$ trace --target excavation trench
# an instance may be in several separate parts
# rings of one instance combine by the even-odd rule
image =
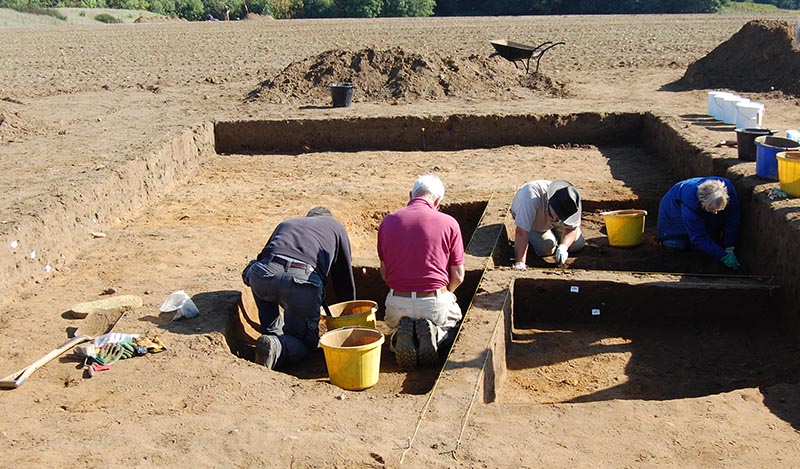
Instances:
[[[590,280],[577,277],[566,279],[518,278],[513,285],[512,328],[507,358],[508,380],[498,400],[504,402],[587,402],[616,399],[665,400],[716,394],[744,387],[757,387],[796,381],[800,376],[794,364],[800,356],[800,350],[789,339],[778,334],[780,305],[779,288],[770,278],[678,275],[632,275],[625,273],[604,273],[602,278]]]
[[[437,367],[419,368],[413,371],[400,373],[386,340],[381,351],[380,377],[379,382],[371,392],[425,394],[433,387],[440,368],[450,349],[441,349],[440,362]],[[231,351],[236,355],[249,360],[254,359],[254,340],[258,337],[257,312],[254,303],[248,302],[247,311],[243,312],[240,308],[231,316],[225,331]],[[353,269],[359,300],[371,300],[378,303],[377,321],[379,321],[378,328],[388,336],[390,330],[382,323],[385,313],[384,301],[389,289],[381,277],[379,268],[373,265],[360,265],[354,262]],[[458,220],[467,249],[488,204],[484,201],[441,205],[441,211],[450,215]],[[318,349],[299,365],[285,367],[282,371],[302,379],[323,379],[329,376],[322,350]],[[469,266],[465,274],[465,280],[459,288],[456,295],[463,312],[467,310],[474,295],[483,272],[474,266]],[[324,320],[320,322],[320,333],[324,334],[327,330]],[[328,298],[335,298],[334,292],[329,287]],[[244,295],[251,294],[245,290]]]
[[[798,355],[790,341],[779,338],[781,329],[796,318],[799,250],[786,216],[759,197],[764,180],[724,172],[726,167],[682,136],[674,121],[647,113],[612,114],[582,113],[565,115],[409,117],[237,122],[219,122],[214,129],[218,154],[275,156],[340,153],[340,158],[358,160],[368,155],[413,159],[423,151],[435,165],[436,152],[458,152],[467,149],[507,149],[516,165],[531,174],[556,174],[575,183],[583,192],[585,250],[574,256],[567,272],[555,269],[551,258],[529,259],[529,271],[519,273],[508,269],[513,251],[513,223],[508,213],[513,190],[501,190],[488,199],[451,201],[443,210],[459,220],[467,247],[467,280],[458,292],[459,303],[466,314],[459,337],[439,367],[399,372],[387,345],[382,353],[380,382],[366,393],[429,393],[437,382],[444,395],[461,395],[467,407],[475,395],[485,402],[584,402],[608,399],[669,399],[723,392],[737,387],[766,385],[798,379],[790,366]],[[729,272],[717,262],[693,251],[679,256],[667,254],[653,241],[660,196],[676,181],[687,177],[714,174],[732,177],[742,200],[745,220],[739,255],[750,268],[738,273]],[[358,241],[353,244],[358,297],[379,302],[379,328],[383,328],[383,300],[387,292],[374,253],[375,230],[385,210],[354,216],[345,225]],[[632,208],[648,210],[643,244],[631,249],[609,246],[601,211]],[[228,323],[227,334],[232,353],[250,359],[255,332],[240,307]],[[327,372],[321,351],[304,364],[284,371],[303,379],[326,379]],[[570,171],[570,158],[594,161],[614,179],[610,185],[593,184],[593,175]],[[480,186],[480,172],[510,171],[508,166],[476,168],[475,185]],[[361,219],[373,220],[369,227],[355,222]],[[440,419],[431,428],[447,424],[449,419]]]

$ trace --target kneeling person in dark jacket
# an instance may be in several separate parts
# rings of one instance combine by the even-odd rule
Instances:
[[[251,261],[242,273],[243,282],[251,287],[258,310],[262,336],[258,339],[256,349],[256,362],[270,369],[302,360],[309,351],[318,348],[320,309],[323,303],[326,283],[330,275],[338,301],[349,301],[355,299],[355,286],[352,268],[350,241],[344,226],[333,218],[329,209],[324,207],[315,207],[304,217],[288,219],[277,226],[256,260]],[[283,316],[279,310],[279,305],[283,310]]]

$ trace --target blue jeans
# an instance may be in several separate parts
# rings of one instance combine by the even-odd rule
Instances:
[[[251,287],[256,304],[258,308],[262,334],[277,336],[280,342],[276,367],[301,361],[309,351],[318,348],[319,334],[320,308],[323,302],[324,288],[321,277],[308,267],[302,268],[287,266],[273,262],[271,258],[253,262],[242,273],[244,282]],[[283,308],[283,315],[280,314],[279,306]]]

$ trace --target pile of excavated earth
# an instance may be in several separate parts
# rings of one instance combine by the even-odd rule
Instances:
[[[515,64],[496,55],[485,57],[474,54],[464,57],[455,57],[439,53],[421,54],[396,47],[384,50],[369,48],[356,51],[340,50],[331,50],[289,65],[273,78],[264,82],[251,93],[251,98],[276,103],[292,103],[300,101],[307,103],[326,104],[331,99],[324,86],[334,83],[353,83],[358,90],[352,101],[385,102],[409,102],[421,99],[433,100],[448,97],[491,99],[498,96],[508,99],[509,91],[534,93],[555,97],[563,97],[569,94],[567,86],[539,73],[520,74]]]
[[[800,62],[800,52],[795,47],[795,27],[784,21],[774,20],[754,20],[744,25],[742,29],[701,59],[690,65],[684,75],[676,84],[681,87],[696,89],[726,88],[743,92],[771,92],[776,91],[795,96],[800,95],[800,78],[797,73]]]

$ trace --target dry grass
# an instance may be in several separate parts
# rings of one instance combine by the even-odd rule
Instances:
[[[10,9],[0,8],[0,28],[21,28],[55,26],[94,25],[105,25],[94,18],[98,15],[107,14],[117,19],[122,23],[132,23],[141,16],[149,17],[161,15],[150,12],[139,10],[73,8],[58,8],[54,9],[66,17],[65,21],[51,16],[23,13]]]

